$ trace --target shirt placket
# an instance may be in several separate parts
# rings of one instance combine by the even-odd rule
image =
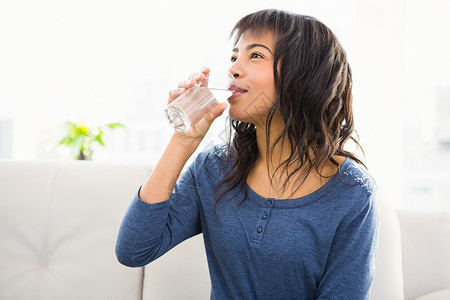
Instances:
[[[274,203],[274,199],[267,199],[264,204],[263,208],[259,212],[259,216],[258,214],[256,224],[252,230],[252,234],[251,234],[253,242],[260,243],[262,241],[264,234],[266,230],[267,224],[270,218],[271,212],[273,208]]]

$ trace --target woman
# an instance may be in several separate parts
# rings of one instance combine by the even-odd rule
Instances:
[[[234,136],[228,144],[215,147],[199,154],[180,179],[179,175],[188,158],[193,154],[212,123],[227,107],[223,103],[185,133],[174,133],[161,159],[132,202],[121,226],[116,248],[117,257],[121,263],[132,267],[146,265],[189,237],[203,233],[212,284],[211,299],[367,299],[374,273],[378,217],[375,202],[374,182],[359,160],[343,148],[353,131],[351,73],[344,51],[332,32],[317,19],[276,10],[264,10],[246,16],[237,23],[232,32],[235,37],[235,46],[232,53],[230,71],[236,79],[238,87],[229,99],[229,115]],[[203,79],[210,69],[205,69],[169,92],[169,103],[187,89]]]

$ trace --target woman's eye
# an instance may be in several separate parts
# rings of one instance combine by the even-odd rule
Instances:
[[[251,58],[263,58],[263,56],[257,53],[252,53],[251,56]]]
[[[231,57],[230,61],[234,63],[237,59],[236,57]]]

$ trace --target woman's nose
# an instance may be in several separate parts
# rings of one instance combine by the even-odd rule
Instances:
[[[237,64],[237,60],[236,62],[234,62],[232,66],[229,68],[229,72],[233,75],[234,78],[238,78],[243,76],[243,72],[241,67]]]

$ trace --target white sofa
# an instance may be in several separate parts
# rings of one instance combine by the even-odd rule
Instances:
[[[0,300],[31,299],[55,300],[66,299],[209,299],[210,284],[201,235],[188,240],[145,268],[129,268],[118,264],[114,250],[119,225],[129,203],[140,185],[148,174],[149,169],[142,166],[121,164],[67,161],[22,161],[0,160]],[[371,298],[376,300],[405,299],[450,299],[450,217],[448,213],[432,213],[403,211],[395,212],[388,204],[388,197],[380,194],[379,201],[381,224],[379,254],[377,260],[377,273],[372,290]]]

